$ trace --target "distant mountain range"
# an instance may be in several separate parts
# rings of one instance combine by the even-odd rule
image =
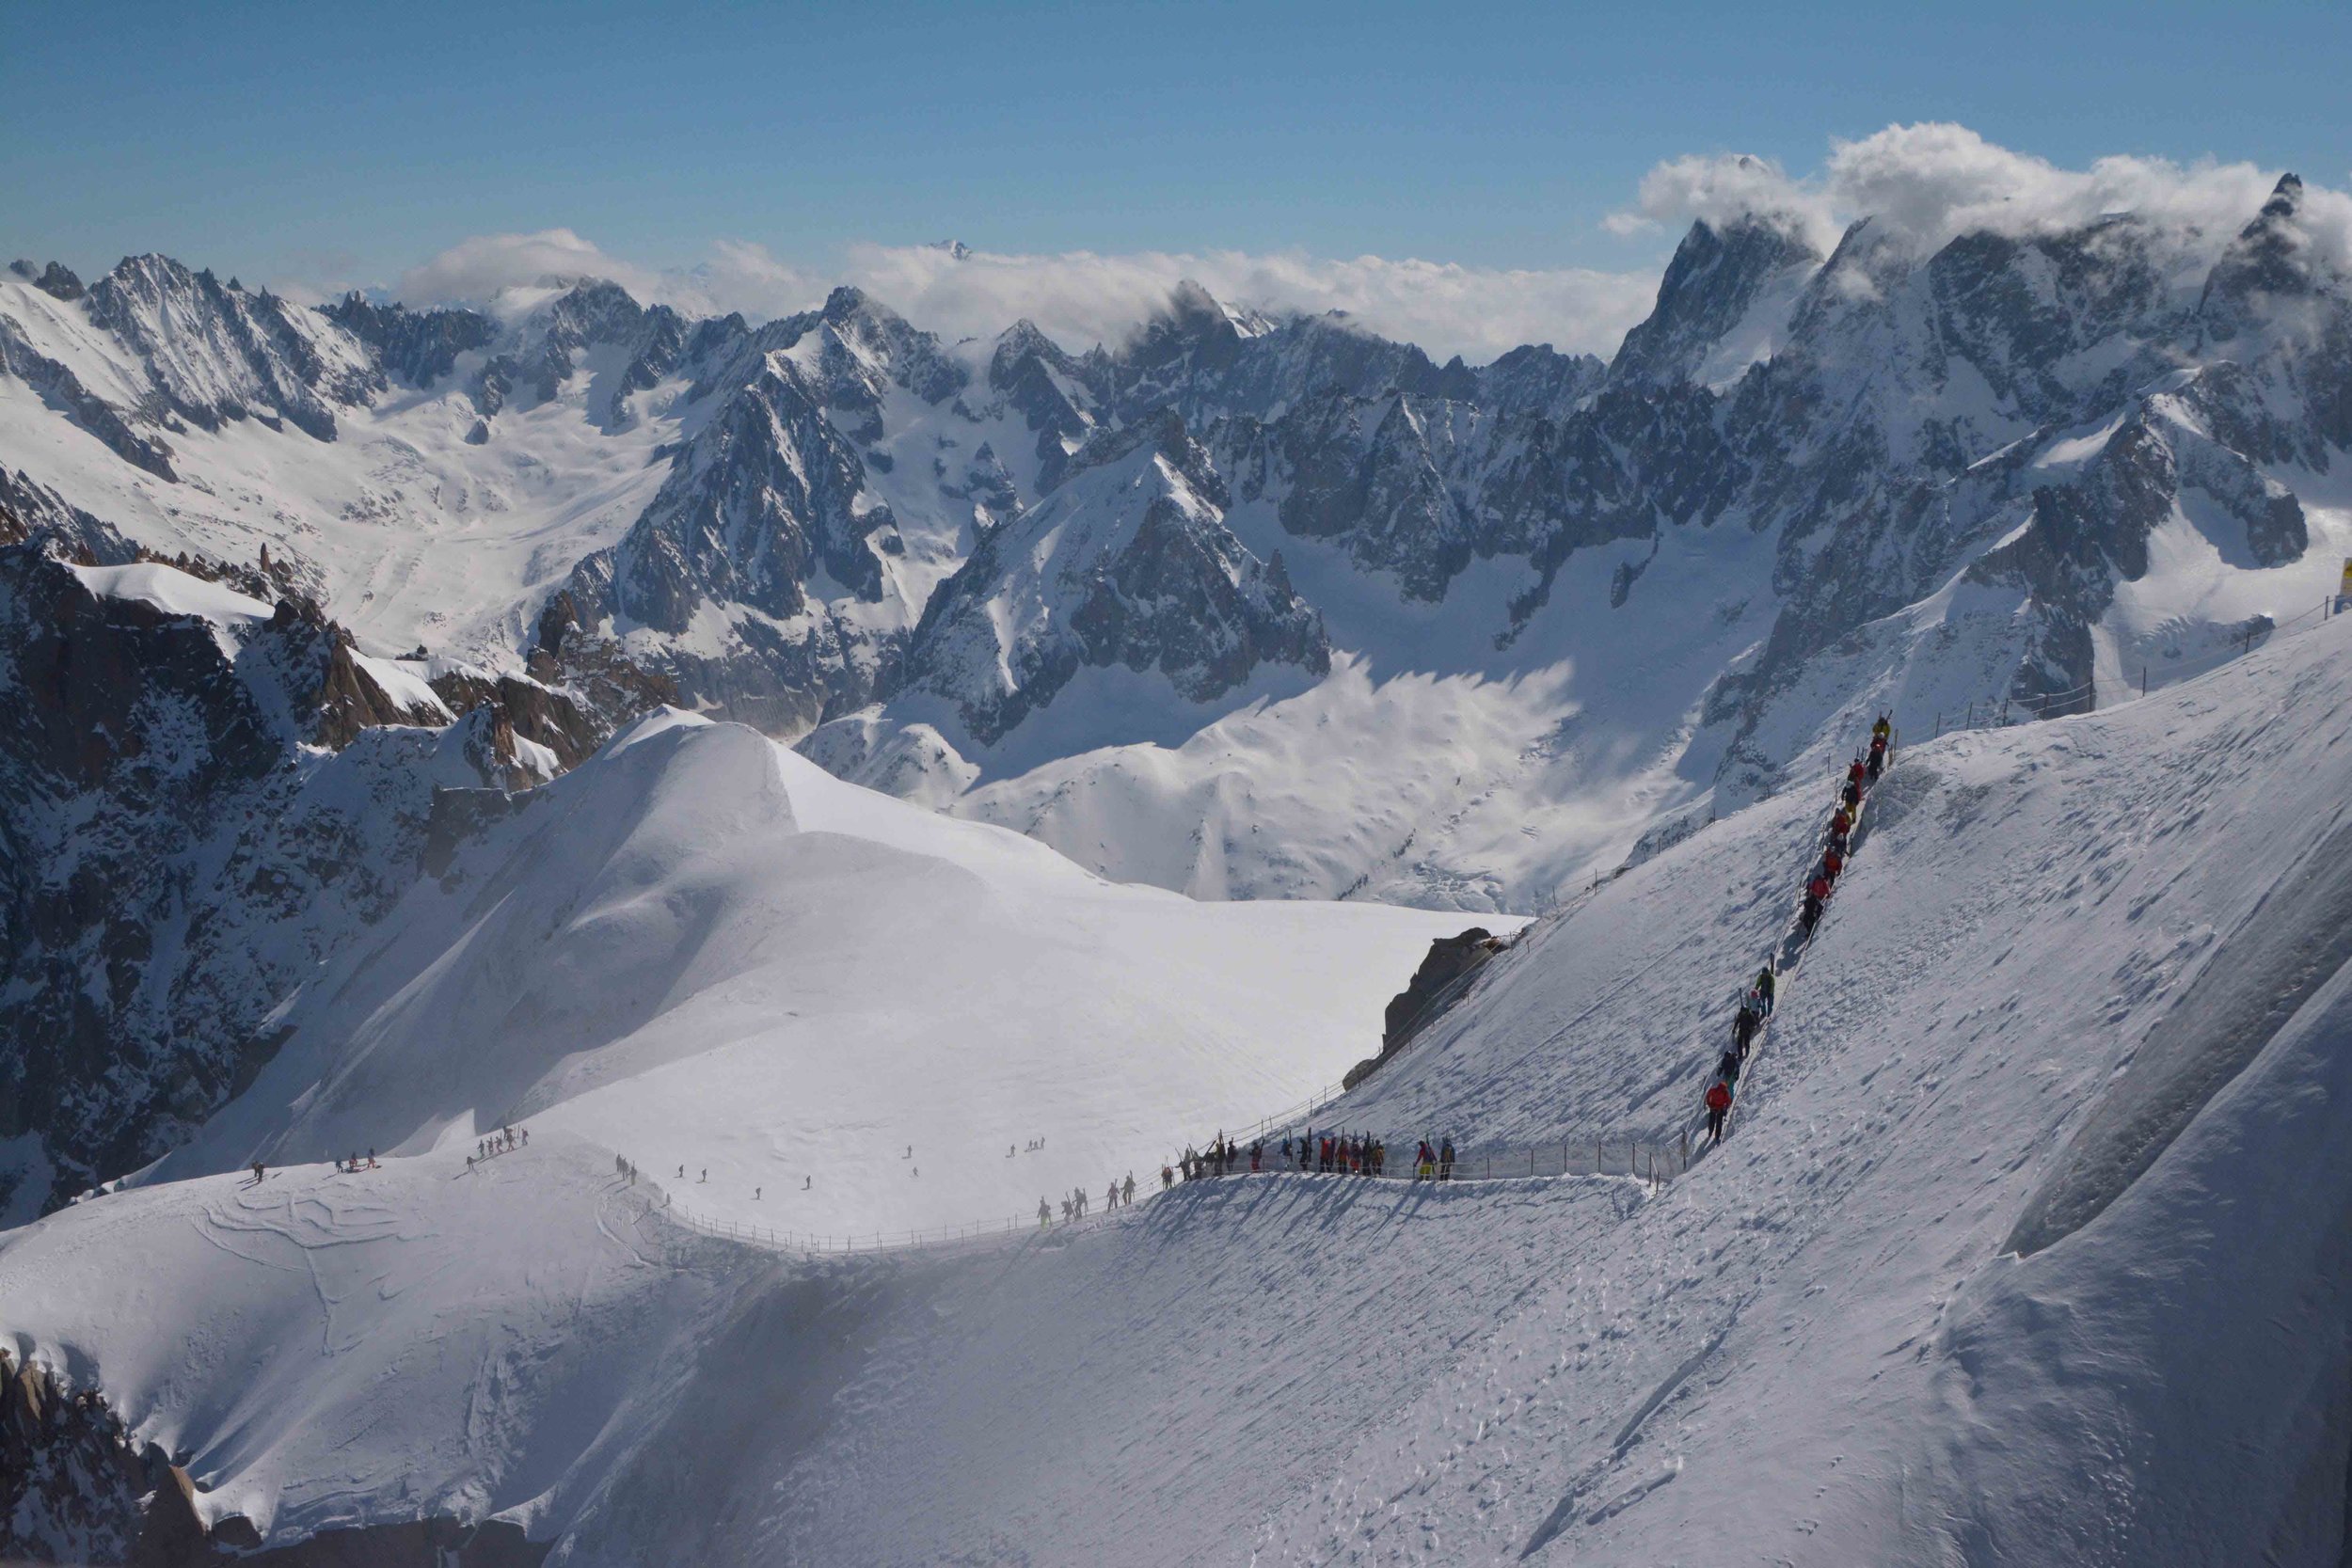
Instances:
[[[1965,234],[1931,248],[1867,218],[1823,256],[1793,218],[1694,225],[1613,362],[1529,346],[1474,367],[1375,336],[1341,316],[1268,318],[1184,286],[1132,341],[1074,353],[1021,322],[991,340],[946,343],[851,288],[796,317],[691,319],[595,278],[511,291],[483,309],[416,309],[354,296],[313,309],[151,254],[87,285],[54,261],[0,277],[0,684],[33,719],[0,741],[7,922],[0,1018],[45,1045],[15,1065],[13,1134],[39,1124],[92,1171],[148,1158],[257,1070],[286,988],[383,909],[429,839],[434,785],[524,787],[570,768],[630,717],[668,702],[755,724],[850,781],[1034,835],[1106,876],[1215,897],[1359,897],[1470,911],[1530,911],[1818,768],[1879,709],[1915,733],[2011,706],[2073,712],[2164,681],[2321,600],[2352,546],[2352,289],[2287,178],[2235,233],[2211,235],[2126,214],[2064,232]],[[235,602],[191,622],[119,577],[165,561]]]

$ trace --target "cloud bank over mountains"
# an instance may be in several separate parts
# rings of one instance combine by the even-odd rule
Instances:
[[[2167,225],[2194,226],[2215,252],[2259,209],[2281,172],[2247,162],[2178,164],[2166,159],[2122,155],[2099,158],[2086,169],[2071,169],[1994,144],[1963,125],[1929,122],[1888,128],[1857,141],[1835,141],[1821,171],[1796,178],[1770,160],[1744,154],[1689,155],[1660,163],[1643,179],[1633,206],[1611,214],[1604,226],[1622,236],[1674,232],[1696,218],[1718,223],[1748,214],[1779,214],[1801,220],[1818,246],[1826,249],[1848,223],[1870,214],[1931,248],[1963,232],[1983,230],[2017,235],[2079,227],[2110,214],[2132,211]],[[2352,250],[2352,197],[2309,183],[2305,221],[2332,244],[2339,265]]]
[[[1070,348],[1121,341],[1163,305],[1175,283],[1191,277],[1222,300],[1275,313],[1344,310],[1373,331],[1479,363],[1526,341],[1608,356],[1654,299],[1663,250],[1621,272],[1588,268],[1512,269],[1372,255],[1345,258],[1237,250],[1006,253],[939,245],[857,244],[829,265],[779,256],[758,243],[722,239],[692,267],[660,269],[616,257],[570,229],[471,237],[402,275],[389,293],[413,304],[493,301],[501,292],[560,277],[608,276],[643,298],[763,319],[814,307],[838,282],[858,284],[919,324],[952,338],[989,335],[1025,316]],[[1741,153],[1690,154],[1661,162],[1642,180],[1633,203],[1603,221],[1618,238],[1662,246],[1695,218],[1720,223],[1752,213],[1790,217],[1825,251],[1854,218],[1869,214],[1929,247],[1978,228],[2020,234],[2074,227],[2122,210],[2193,228],[2216,250],[2258,210],[2280,172],[2251,164],[2111,155],[2077,170],[2000,146],[1956,123],[1894,125],[1860,140],[1834,142],[1819,172],[1794,176],[1772,160]],[[2305,223],[2340,266],[2352,258],[2352,196],[2310,184]]]

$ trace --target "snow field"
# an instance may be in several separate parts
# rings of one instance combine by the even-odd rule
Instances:
[[[2352,760],[2352,696],[2334,633],[2299,638],[2114,713],[1909,746],[1804,966],[1789,981],[1730,1142],[1659,1195],[1621,1179],[1426,1186],[1279,1176],[1200,1183],[1096,1228],[993,1251],[794,1262],[628,1219],[606,1152],[565,1141],[561,1100],[532,1118],[533,1144],[469,1184],[453,1148],[396,1162],[394,1215],[306,1200],[273,1208],[228,1252],[199,1210],[237,1193],[234,1176],[166,1183],[87,1203],[0,1242],[0,1293],[20,1343],[122,1391],[141,1429],[195,1443],[226,1507],[290,1487],[286,1523],[390,1515],[414,1497],[467,1497],[523,1518],[570,1563],[700,1560],[1150,1562],[2208,1562],[2336,1560],[2352,1391],[2341,1311],[2352,1160],[2329,1128],[2352,1067],[2344,972],[2296,964],[2285,1025],[2249,1056],[2236,1036],[2168,1047],[2162,1087],[2202,1060],[2210,1088],[2143,1167],[2078,1227],[2021,1259],[2007,1240],[2038,1192],[2079,1166],[2083,1133],[2131,1104],[2141,1043],[2235,951],[2313,938],[2286,916],[2251,920],[2334,839]],[[1791,875],[1828,797],[1827,781],[1713,825],[1529,933],[1435,1032],[1333,1113],[1334,1123],[1406,1107],[1486,1140],[1688,1104],[1726,1032],[1731,998],[1786,918]],[[876,806],[868,796],[803,791],[743,732],[674,723],[564,782],[636,799],[615,843],[585,857],[592,821],[549,840],[567,859],[673,868],[644,883],[587,882],[580,913],[692,904],[659,836],[710,837],[697,812],[736,814],[729,862],[746,863],[764,777],[811,839]],[[603,1392],[590,1445],[565,1397],[518,1369],[565,1363],[582,1301],[632,1325],[634,1366],[691,1341],[654,1377]],[[429,1346],[453,1298],[497,1323],[503,1360]],[[451,897],[510,909],[545,877],[471,865]],[[424,979],[444,988],[504,938],[477,917]],[[416,1005],[462,1036],[461,991],[425,988]],[[1044,853],[1009,834],[969,844],[972,860]],[[938,817],[883,816],[904,835],[965,832]],[[140,1259],[140,1311],[118,1309],[124,1258]],[[333,1084],[294,1119],[324,1139]],[[240,1402],[258,1365],[273,1398]]]
[[[454,1150],[347,1174],[324,1164],[275,1167],[257,1187],[248,1174],[202,1177],[87,1202],[0,1238],[7,1334],[17,1351],[49,1358],[76,1386],[99,1386],[141,1438],[183,1454],[211,1516],[242,1512],[276,1539],[435,1513],[559,1522],[640,1426],[666,1407],[668,1383],[721,1292],[707,1275],[665,1265],[660,1232],[639,1223],[647,1195],[616,1178],[609,1153],[558,1134],[538,1134],[529,1148],[469,1170]]]
[[[2335,1560],[2352,1402],[2339,1312],[2349,1166],[2337,1140],[2294,1131],[2326,1116],[2350,1052],[2341,977],[2328,983],[2097,1219],[2028,1260],[2003,1256],[2010,1228],[2214,952],[2323,840],[2343,799],[2352,719],[2339,641],[2312,636],[2118,713],[1912,747],[1782,1008],[1725,1149],[1653,1198],[1624,1181],[1422,1190],[1329,1178],[1213,1182],[1073,1245],[1070,1277],[1008,1262],[944,1262],[938,1299],[890,1307],[818,1452],[746,1482],[768,1522],[733,1527],[717,1556],[758,1543],[846,1560],[1391,1562],[1584,1561],[2085,1562]],[[1738,981],[1785,916],[1789,867],[1827,788],[1724,821],[1534,931],[1446,1026],[1451,1046],[1414,1048],[1333,1116],[1353,1121],[1383,1100],[1486,1129],[1530,1130],[1701,1084]],[[1422,1290],[1400,1215],[1416,1197],[1447,1204],[1442,1278],[1486,1305],[1457,1326],[1444,1290]],[[1167,1267],[1191,1287],[1173,1314],[1135,1301],[1124,1271]],[[1032,1423],[1037,1359],[1055,1369],[1048,1418]],[[579,1561],[622,1558],[584,1529]],[[1155,1380],[1171,1358],[1187,1369],[1177,1394]],[[1232,1230],[1186,1225],[1216,1205]]]
[[[152,1173],[155,1179],[374,1148],[407,1154],[463,1146],[502,1122],[569,1132],[626,1155],[705,1220],[841,1239],[1006,1221],[1082,1185],[1098,1203],[1113,1179],[1152,1182],[1163,1158],[1317,1090],[1377,1048],[1381,1007],[1459,916],[1353,905],[1201,905],[1169,893],[1104,883],[1032,839],[933,815],[846,784],[749,730],[671,714],[644,723],[468,845],[443,884],[424,883],[286,1012],[296,1033],[249,1090]]]

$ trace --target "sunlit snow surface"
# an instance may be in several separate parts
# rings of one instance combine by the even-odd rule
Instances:
[[[469,845],[442,881],[422,884],[286,1012],[296,1033],[253,1086],[160,1167],[167,1175],[365,1151],[461,1150],[501,1122],[573,1132],[687,1185],[677,1196],[707,1218],[839,1237],[1004,1221],[1082,1184],[1098,1197],[1112,1178],[1150,1179],[1181,1146],[1303,1099],[1377,1050],[1384,1002],[1407,981],[1432,938],[1464,929],[1463,917],[1353,904],[1212,904],[1099,879],[1030,838],[939,816],[841,782],[750,730],[669,714],[647,720]]]
[[[2352,626],[2328,626],[2176,689],[2094,717],[1910,746],[1747,1081],[1733,1140],[1662,1194],[1590,1179],[1422,1189],[1334,1179],[1232,1180],[1156,1198],[1110,1229],[986,1254],[796,1262],[637,1222],[604,1152],[569,1140],[627,1122],[594,1087],[534,1118],[534,1144],[469,1180],[453,1146],[352,1179],[311,1166],[241,1194],[232,1176],[130,1191],[68,1212],[0,1242],[7,1331],[116,1393],[140,1430],[185,1443],[226,1505],[279,1510],[283,1528],[444,1507],[510,1510],[575,1562],[1404,1562],[2334,1563],[2341,1553],[2352,1381],[2343,1327],[2352,1159],[2335,1123],[2352,1087],[2352,1004],[2344,972],[2301,974],[2291,1015],[2265,1041],[2168,1039],[2154,1096],[2134,1084],[2141,1042],[2248,944],[2310,938],[2259,915],[2284,879],[2312,875],[2352,783]],[[1729,994],[1778,925],[1827,796],[1826,780],[1716,824],[1533,930],[1442,1023],[1332,1117],[1448,1127],[1461,1139],[1542,1135],[1611,1112],[1638,1124],[1685,1113],[1725,1031]],[[448,1050],[411,1057],[414,1103],[453,1105],[493,1044],[565,1082],[527,1011],[692,922],[728,876],[658,848],[690,821],[646,793],[771,766],[739,731],[649,736],[608,768],[670,826],[597,847],[569,918],[630,940],[550,942],[506,976],[517,1024],[493,1040],[467,999],[468,952],[506,940],[490,867],[446,895],[475,916],[408,1005],[442,1021]],[[1008,871],[1034,849],[1013,839],[877,879],[877,904],[958,918],[957,875],[985,879],[991,917],[1046,922],[1051,881]],[[822,856],[876,842],[835,837],[857,797],[808,794],[779,770],[818,894]],[[2080,1226],[2023,1259],[2005,1253],[2020,1214],[2056,1180]],[[2106,1158],[2098,1128],[2119,1117],[2161,1133],[2142,1174]],[[688,1103],[647,1052],[637,1141]],[[872,936],[858,910],[818,897],[850,932],[799,971],[813,979]],[[616,1389],[565,1382],[576,1345],[608,1360]],[[2218,1064],[2183,1118],[2151,1120],[2204,1061]],[[721,993],[691,1037],[723,1037],[739,1000]],[[772,845],[742,860],[746,878],[799,863]],[[696,970],[646,987],[647,1006],[697,989]],[[717,1143],[726,1109],[698,1103],[694,1136]],[[782,807],[734,790],[738,816]],[[325,1091],[316,1127],[349,1126]]]

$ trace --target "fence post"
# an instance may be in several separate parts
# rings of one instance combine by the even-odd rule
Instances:
[[[1690,1159],[1689,1141],[1689,1129],[1686,1124],[1680,1131],[1680,1162],[1683,1168],[1687,1170]]]
[[[1596,1141],[1596,1177],[1603,1174],[1605,1169],[1600,1137],[1597,1136]]]

